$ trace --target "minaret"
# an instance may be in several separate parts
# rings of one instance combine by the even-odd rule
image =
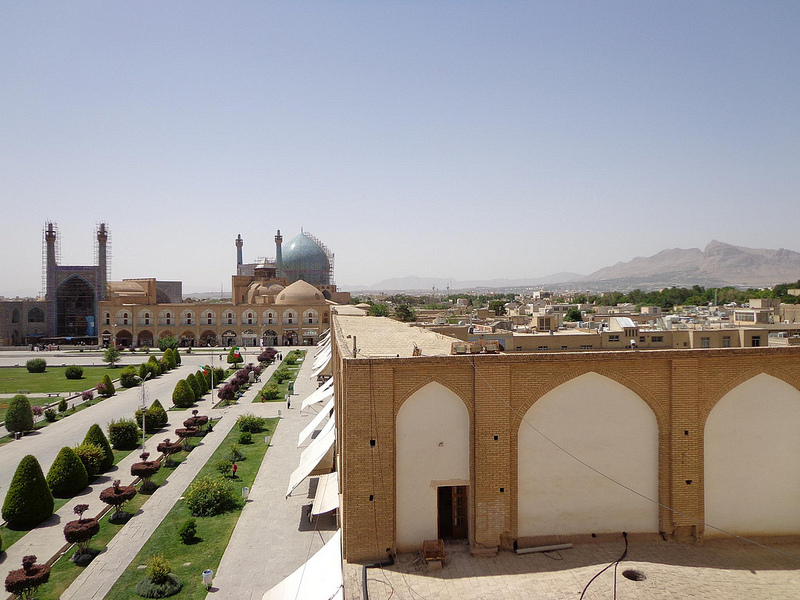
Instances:
[[[243,240],[240,233],[235,241],[235,243],[237,250],[237,270],[243,263],[243,256],[242,254]]]
[[[276,259],[277,277],[280,278],[284,276],[283,270],[282,257],[282,252],[281,245],[283,239],[279,230],[278,229],[275,237],[276,249]]]
[[[47,222],[45,231],[46,253],[46,300],[55,301],[54,295],[56,264],[56,241],[57,235],[53,222]]]
[[[99,272],[97,296],[99,301],[106,301],[107,291],[107,250],[108,232],[105,223],[100,223],[97,233],[98,251],[98,268]]]

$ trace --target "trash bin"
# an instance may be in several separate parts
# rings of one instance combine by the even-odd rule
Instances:
[[[204,585],[206,586],[207,590],[211,588],[213,577],[213,570],[207,569],[202,572],[202,580]]]
[[[241,492],[243,500],[247,500],[249,495],[249,487],[246,486],[242,488],[242,492]]]

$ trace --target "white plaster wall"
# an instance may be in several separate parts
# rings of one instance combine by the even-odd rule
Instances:
[[[548,392],[529,409],[519,430],[518,457],[518,536],[557,535],[620,532],[658,532],[658,506],[644,499],[590,470],[550,443],[525,423],[529,422],[561,446],[598,470],[652,499],[658,498],[658,428],[654,413],[639,396],[621,384],[595,373],[587,373]]]
[[[740,385],[725,395],[712,410],[706,422],[704,439],[705,501],[705,520],[708,524],[742,535],[771,534],[800,534],[800,392],[785,382],[765,374],[761,374]],[[717,537],[725,535],[706,526],[705,537]]]
[[[438,383],[430,383],[419,390],[404,402],[398,414],[396,426],[396,505],[397,525],[396,542],[398,550],[405,551],[421,548],[423,540],[437,539],[437,483],[444,485],[469,485],[469,415],[466,407],[456,394]]]

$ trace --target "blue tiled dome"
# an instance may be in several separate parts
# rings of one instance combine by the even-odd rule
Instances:
[[[304,233],[301,233],[286,244],[282,250],[282,263],[285,276],[291,281],[303,280],[315,285],[326,285],[330,283],[330,264],[326,253],[317,243]]]

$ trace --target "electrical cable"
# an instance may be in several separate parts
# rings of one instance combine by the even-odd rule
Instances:
[[[595,575],[586,585],[581,593],[580,600],[583,600],[584,596],[586,592],[590,586],[600,575],[611,567],[617,565],[626,558],[628,551],[628,543],[627,532],[622,532],[625,542],[625,548],[623,553],[620,558],[606,566]],[[616,568],[615,571],[615,575],[614,598],[616,598]]]
[[[508,407],[521,421],[554,446],[582,465],[598,475],[640,497],[675,514],[683,517],[708,528],[791,559],[800,562],[800,557],[723,529],[710,524],[649,497],[602,472],[575,455],[549,437],[526,419],[523,415],[501,396],[491,383],[477,368],[474,357],[470,356],[470,359],[474,372],[480,376],[498,399]]]

